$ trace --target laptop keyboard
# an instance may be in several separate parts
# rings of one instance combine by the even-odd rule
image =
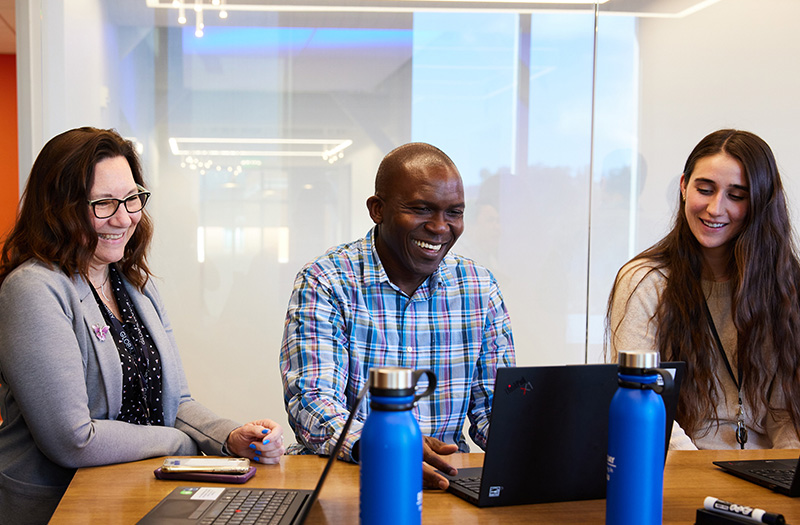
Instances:
[[[783,485],[788,486],[792,484],[795,476],[795,469],[791,468],[787,468],[785,469],[752,469],[751,472]]]
[[[474,477],[468,477],[457,479],[451,479],[449,483],[463,488],[476,494],[480,494],[481,480],[481,476],[476,476]]]
[[[198,523],[202,525],[233,524],[241,524],[245,525],[256,524],[278,524],[284,516],[298,493],[294,491],[287,491],[264,489],[241,490],[227,489],[226,491],[208,512],[204,514]]]

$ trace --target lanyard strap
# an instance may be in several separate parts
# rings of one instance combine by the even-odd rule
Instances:
[[[703,302],[708,322],[716,343],[718,349],[727,370],[737,389],[740,405],[741,403],[741,394],[742,372],[741,364],[737,362],[737,369],[738,381],[736,376],[734,376],[730,362],[724,349],[709,308],[707,302]]]
[[[706,300],[703,303],[709,325],[715,340],[717,347],[728,372],[737,389],[738,403],[736,440],[740,445],[743,450],[747,441],[747,430],[744,423],[744,412],[741,392],[742,376],[743,374],[741,364],[737,359],[737,376],[734,376],[731,365],[723,346]]]

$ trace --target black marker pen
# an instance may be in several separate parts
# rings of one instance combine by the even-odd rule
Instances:
[[[759,509],[727,502],[713,497],[706,497],[704,501],[704,508],[710,511],[717,512],[721,514],[729,515],[748,519],[756,523],[761,523],[773,525],[785,525],[785,519],[783,515],[772,513]]]

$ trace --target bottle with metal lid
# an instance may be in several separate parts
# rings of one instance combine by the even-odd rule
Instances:
[[[436,386],[436,375],[430,370],[414,370],[407,368],[388,367],[370,369],[370,411],[360,436],[360,524],[365,525],[390,524],[405,525],[420,524],[422,508],[422,436],[418,423],[411,410],[418,399],[433,392]],[[420,393],[416,389],[416,385],[422,374],[428,377],[428,387]]]
[[[609,432],[607,462],[606,525],[658,525],[662,524],[663,498],[663,473],[665,457],[665,438],[666,410],[660,393],[672,388],[673,380],[669,372],[659,368],[659,354],[654,351],[632,351],[624,350],[619,352],[619,387],[612,399],[609,411]],[[658,383],[659,375],[663,380],[662,384]]]

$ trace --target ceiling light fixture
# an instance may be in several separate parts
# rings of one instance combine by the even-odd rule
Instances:
[[[195,36],[200,39],[204,34],[203,11],[202,9],[195,7],[196,15],[196,21]]]
[[[331,163],[343,158],[345,149],[352,145],[353,141],[349,139],[291,139],[225,138],[199,138],[171,137],[168,141],[172,154],[177,156],[190,157],[303,157],[318,158]]]

